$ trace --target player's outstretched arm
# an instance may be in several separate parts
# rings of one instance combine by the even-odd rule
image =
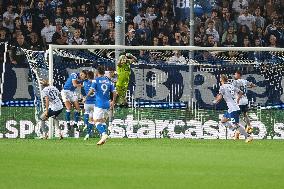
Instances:
[[[117,95],[116,91],[113,91],[112,94],[113,94],[113,98],[111,102],[111,108],[113,108],[115,104]]]
[[[219,94],[215,97],[215,101],[214,99],[213,104],[218,104],[222,99],[223,98],[221,94]]]
[[[49,106],[49,100],[48,96],[45,96],[45,109],[46,107],[45,113],[44,113],[46,117],[47,117]]]
[[[253,88],[257,86],[257,85],[251,82],[250,82],[248,86],[248,88]]]
[[[79,83],[78,82],[77,80],[72,80],[72,82],[73,86],[77,88],[77,87],[81,87],[83,86]]]
[[[239,105],[239,102],[242,97],[244,93],[242,91],[238,91],[237,102]]]

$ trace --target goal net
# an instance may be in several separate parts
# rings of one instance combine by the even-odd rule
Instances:
[[[115,108],[113,120],[110,129],[110,137],[115,138],[125,137],[132,138],[159,138],[163,137],[176,138],[192,138],[219,139],[232,138],[234,133],[219,125],[220,119],[227,107],[224,101],[215,106],[212,102],[218,93],[220,86],[220,74],[228,74],[230,82],[234,80],[234,73],[239,69],[242,73],[244,79],[256,84],[255,88],[248,89],[247,95],[249,103],[249,117],[254,128],[253,133],[255,138],[284,138],[282,110],[283,94],[283,71],[284,55],[282,49],[274,48],[251,48],[213,47],[209,48],[203,47],[151,47],[141,46],[137,47],[115,46],[53,46],[48,52],[26,52],[30,67],[30,76],[32,80],[34,95],[34,104],[35,108],[33,113],[35,122],[39,114],[44,107],[40,93],[41,87],[38,81],[42,78],[53,80],[53,85],[61,90],[70,74],[82,70],[95,70],[99,65],[103,65],[106,70],[116,70],[115,50],[119,49],[131,54],[138,59],[131,66],[131,73],[127,90],[124,92],[128,107]],[[67,132],[64,111],[60,116],[61,129]],[[83,132],[74,134],[77,137],[84,136]],[[81,91],[77,90],[79,97],[81,96]],[[58,136],[58,132],[54,131],[55,136]],[[83,120],[78,124],[83,126]]]

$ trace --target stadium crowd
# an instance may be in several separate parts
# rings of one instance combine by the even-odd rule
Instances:
[[[115,43],[114,16],[115,18],[115,0],[0,0],[0,9],[1,13],[0,22],[0,42],[8,41],[15,47],[19,47],[34,50],[44,50],[48,48],[48,44],[73,45],[91,44],[95,45],[102,44],[106,45]],[[284,47],[284,27],[283,22],[284,14],[283,10],[284,6],[284,0],[197,0],[195,7],[194,44],[197,46],[241,46],[245,47],[250,46],[259,46]],[[132,46],[143,45],[160,45],[164,46],[169,45],[189,45],[190,30],[188,18],[183,18],[176,16],[173,7],[178,6],[172,3],[180,2],[180,0],[126,0],[126,24],[125,43]],[[12,58],[11,62],[15,63],[21,59],[21,52],[15,48],[12,52]]]

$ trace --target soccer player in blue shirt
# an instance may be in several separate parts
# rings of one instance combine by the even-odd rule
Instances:
[[[78,127],[77,125],[79,120],[79,116],[80,108],[77,95],[75,91],[76,89],[82,87],[82,83],[85,79],[87,75],[87,71],[84,70],[79,73],[71,73],[69,77],[65,83],[62,92],[61,90],[62,99],[65,105],[66,109],[66,119],[67,123],[68,131],[71,131],[70,120],[71,119],[70,117],[72,105],[75,107],[74,116],[74,123],[73,127],[77,129]]]
[[[85,128],[87,128],[87,133],[84,139],[84,140],[88,140],[92,131],[93,127],[93,123],[92,118],[93,113],[96,99],[95,94],[92,94],[89,96],[86,95],[89,93],[92,83],[92,82],[94,79],[94,72],[92,71],[88,71],[87,75],[87,79],[83,82],[83,89],[82,93],[84,97],[83,99],[84,105],[84,120]]]
[[[97,77],[92,83],[88,96],[92,95],[95,91],[96,100],[93,117],[95,122],[96,127],[101,136],[101,138],[97,145],[101,145],[104,144],[108,137],[106,129],[106,118],[107,120],[109,110],[113,108],[116,98],[116,92],[115,88],[113,84],[108,78],[104,76],[105,72],[104,68],[100,65],[97,69]],[[113,95],[112,102],[110,98],[110,93],[114,94]]]

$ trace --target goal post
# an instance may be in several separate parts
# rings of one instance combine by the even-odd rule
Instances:
[[[190,113],[189,116],[199,120],[205,119],[207,110],[214,108],[210,104],[219,87],[217,74],[225,73],[232,76],[234,70],[239,69],[239,64],[247,75],[251,75],[249,70],[255,69],[252,75],[255,75],[255,82],[263,75],[262,79],[269,80],[270,76],[265,76],[262,74],[268,74],[266,66],[277,69],[277,64],[281,65],[283,62],[284,53],[284,48],[262,47],[209,47],[187,46],[135,46],[113,45],[49,45],[48,54],[48,77],[51,85],[57,82],[54,75],[57,63],[53,56],[64,56],[71,59],[78,60],[87,60],[85,54],[80,52],[79,55],[71,51],[89,50],[89,53],[93,53],[105,60],[110,61],[114,64],[116,63],[115,57],[109,58],[106,54],[115,50],[119,50],[138,53],[143,51],[149,52],[149,56],[153,56],[156,62],[157,58],[163,63],[141,62],[133,65],[132,68],[137,81],[130,86],[130,90],[126,95],[130,103],[129,107],[134,111],[139,107],[145,108],[149,107],[162,108],[188,108]],[[256,92],[256,97],[252,98],[250,104],[254,104],[259,107],[269,104],[276,105],[282,101],[273,102],[270,98],[267,102],[263,96],[268,95],[267,91],[261,93]],[[185,62],[174,64],[168,60],[175,52],[185,52],[185,54],[193,54],[193,56],[189,56],[185,58]],[[248,58],[244,55],[247,51],[251,55],[264,52],[263,56],[270,56],[261,60],[257,56]],[[145,95],[145,90],[156,95],[157,102],[151,102],[152,97]],[[213,63],[204,56],[208,56],[206,52],[213,56],[218,61]],[[199,61],[195,52],[201,52],[202,57],[202,61]],[[176,76],[179,83],[168,82]],[[51,127],[49,137],[53,137],[54,131]],[[277,56],[276,65],[273,61],[274,56]],[[52,125],[52,118],[48,121]],[[264,86],[259,91],[264,91]],[[257,110],[257,115],[262,111]],[[265,65],[264,67],[258,66],[261,64]],[[138,114],[140,120],[142,114]],[[91,59],[90,65],[94,64]],[[159,99],[158,95],[164,96]],[[199,82],[204,84],[195,84]],[[81,63],[78,63],[79,68]],[[76,70],[74,66],[73,70]],[[180,69],[179,71],[174,69]],[[103,52],[102,54],[97,54]]]

